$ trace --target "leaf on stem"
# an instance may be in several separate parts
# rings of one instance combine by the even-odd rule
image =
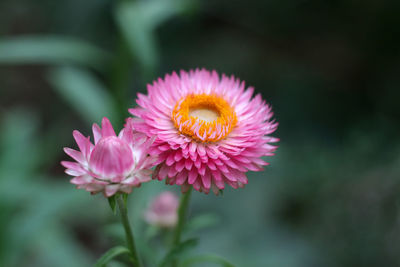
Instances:
[[[153,0],[149,1],[122,1],[117,7],[115,14],[117,22],[121,30],[129,45],[131,51],[147,72],[152,72],[157,64],[158,54],[155,37],[154,30],[165,21],[182,12],[186,9],[190,8],[190,1],[174,0]]]
[[[28,36],[10,37],[3,37],[0,41],[0,64],[30,64],[34,63],[45,64],[77,64],[99,69],[104,66],[109,56],[107,52],[89,43],[72,37],[62,36],[54,36],[26,35]]]
[[[194,232],[200,230],[204,228],[210,227],[217,224],[219,222],[219,218],[217,215],[213,214],[204,214],[197,216],[192,219],[188,221],[187,225],[185,227],[185,232]]]
[[[54,89],[74,108],[80,113],[80,115],[90,123],[94,121],[100,122],[101,118],[106,116],[112,121],[116,116],[116,111],[115,104],[112,100],[112,98],[107,89],[91,72],[80,68],[68,67],[60,67],[50,71],[48,78]]]
[[[117,205],[116,199],[117,195],[114,195],[112,196],[108,198],[107,197],[111,210],[112,208],[112,212],[114,213],[115,216],[116,214],[116,203]]]
[[[127,206],[127,202],[129,194],[123,193],[122,195],[123,201],[125,206]]]
[[[179,258],[183,254],[189,250],[193,248],[198,244],[198,240],[196,239],[189,239],[183,242],[182,242],[171,250],[164,258],[159,265],[160,267],[164,267],[168,266],[168,264]]]
[[[235,266],[223,258],[219,256],[211,254],[208,254],[204,255],[194,256],[183,261],[182,262],[179,266],[180,267],[188,267],[198,263],[213,263],[218,264],[223,267],[235,267]]]
[[[122,254],[130,254],[130,252],[128,249],[128,248],[122,246],[118,246],[108,250],[107,252],[103,254],[101,258],[95,263],[94,267],[103,267],[110,261],[114,258]]]

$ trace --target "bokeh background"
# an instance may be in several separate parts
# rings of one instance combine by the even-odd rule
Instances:
[[[311,267],[400,266],[400,123],[400,1],[391,0],[323,0],[228,0],[199,1],[186,0],[84,0],[55,1],[51,0],[0,0],[0,266],[80,267],[92,265],[104,251],[123,240],[121,227],[102,196],[91,196],[86,192],[74,189],[59,162],[68,158],[62,151],[63,146],[75,147],[71,130],[78,129],[89,136],[92,122],[99,122],[103,116],[109,116],[118,128],[122,127],[128,108],[135,105],[136,92],[146,92],[146,83],[175,70],[202,67],[237,76],[256,88],[273,107],[279,128],[275,135],[281,139],[276,156],[268,159],[272,164],[263,173],[249,173],[249,183],[244,190],[225,190],[222,197],[194,193],[190,213],[191,222],[185,236],[200,236],[199,246],[191,254],[211,253],[220,255],[241,267]],[[161,190],[172,190],[179,193],[179,188],[152,181],[130,195],[130,212],[140,248],[145,255],[149,266],[155,266],[165,251],[153,252],[162,245],[156,233],[144,223],[142,215],[150,200]],[[123,266],[115,262],[109,266]]]

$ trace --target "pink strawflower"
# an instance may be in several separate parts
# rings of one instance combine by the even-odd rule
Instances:
[[[171,228],[175,227],[178,219],[178,215],[177,212],[179,204],[179,201],[176,195],[169,191],[165,191],[160,194],[153,200],[149,209],[145,213],[145,217],[146,221],[150,224],[156,225],[160,227]]]
[[[73,177],[70,182],[80,188],[84,189],[94,194],[99,192],[103,192],[104,196],[109,197],[118,192],[129,193],[132,191],[132,187],[138,187],[142,183],[151,180],[152,171],[150,170],[157,158],[148,156],[148,149],[152,142],[144,135],[140,133],[135,133],[129,124],[117,136],[110,122],[107,118],[103,118],[102,123],[102,130],[97,124],[93,124],[94,145],[90,142],[90,137],[85,137],[77,130],[73,131],[73,135],[80,151],[69,148],[64,148],[65,153],[77,162],[63,161],[60,163],[67,168],[65,172]]]
[[[158,155],[160,164],[155,171],[154,177],[160,180],[166,179],[166,183],[181,185],[183,193],[191,186],[198,191],[208,193],[211,188],[216,195],[227,184],[234,188],[242,187],[249,182],[245,174],[248,171],[261,171],[263,166],[269,164],[260,158],[266,156],[272,156],[277,147],[269,144],[279,140],[268,135],[275,131],[278,124],[271,120],[273,114],[270,107],[262,99],[260,93],[253,97],[254,87],[245,88],[245,83],[234,77],[219,76],[216,71],[210,72],[204,69],[188,72],[181,71],[179,76],[175,72],[165,76],[164,80],[160,78],[148,87],[148,95],[138,94],[137,107],[129,110],[136,118],[131,119],[134,129],[151,137],[156,137],[155,141],[151,147],[150,153]]]

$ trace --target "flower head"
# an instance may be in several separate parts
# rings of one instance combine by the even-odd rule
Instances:
[[[146,221],[150,224],[156,225],[160,227],[172,228],[176,225],[178,218],[177,210],[179,205],[179,201],[176,195],[169,191],[165,191],[158,195],[152,202],[150,208],[146,211],[145,216]]]
[[[150,153],[159,155],[159,164],[153,177],[168,183],[181,185],[183,193],[191,186],[196,190],[207,193],[212,189],[216,195],[227,184],[234,188],[242,187],[249,182],[245,174],[248,171],[260,171],[267,163],[260,157],[271,156],[277,147],[270,144],[279,140],[268,135],[275,131],[278,124],[271,120],[273,114],[270,107],[262,99],[260,94],[253,96],[254,88],[250,87],[246,88],[244,83],[234,77],[220,76],[214,71],[210,72],[203,69],[188,72],[181,71],[179,75],[174,72],[148,86],[148,95],[139,94],[137,102],[139,107],[128,110],[136,117],[130,120],[136,130],[156,139],[150,149]]]
[[[147,151],[152,142],[148,137],[140,133],[135,133],[129,124],[116,135],[110,122],[107,118],[103,118],[101,129],[97,124],[93,124],[94,146],[91,142],[89,137],[85,137],[78,131],[74,130],[73,135],[80,151],[69,148],[64,148],[65,153],[77,162],[63,161],[60,163],[66,168],[66,173],[74,177],[70,182],[78,187],[93,193],[103,192],[107,198],[118,192],[129,193],[132,191],[132,187],[138,187],[142,183],[151,180],[151,168],[156,160],[156,157],[150,157]]]

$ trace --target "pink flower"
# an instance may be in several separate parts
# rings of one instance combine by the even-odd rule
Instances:
[[[129,125],[122,129],[117,137],[110,122],[107,118],[103,118],[102,123],[102,130],[97,124],[93,124],[94,146],[91,142],[89,137],[85,137],[78,131],[73,131],[73,135],[80,151],[69,148],[64,148],[65,153],[77,162],[63,161],[60,163],[66,168],[66,173],[74,177],[71,181],[71,183],[94,194],[102,191],[107,198],[118,192],[129,193],[132,191],[132,187],[138,187],[142,183],[151,180],[151,168],[156,160],[156,157],[149,157],[147,150],[152,142],[144,135],[139,133],[135,133]]]
[[[178,218],[177,210],[179,205],[179,201],[176,195],[169,191],[165,191],[157,196],[152,202],[150,208],[146,211],[145,216],[146,221],[150,224],[156,225],[160,227],[172,228],[176,225]]]
[[[278,138],[267,136],[276,130],[278,124],[271,120],[273,114],[270,107],[262,99],[260,93],[253,97],[254,87],[246,88],[244,83],[234,77],[220,76],[214,71],[210,72],[203,69],[188,72],[181,71],[180,76],[175,73],[165,76],[164,80],[160,78],[148,87],[148,95],[138,94],[137,107],[129,110],[131,114],[137,117],[132,119],[133,126],[136,130],[156,139],[150,149],[151,154],[159,155],[160,164],[155,171],[154,177],[167,183],[181,185],[183,193],[191,186],[198,191],[208,193],[211,188],[216,195],[227,184],[234,188],[242,187],[249,182],[245,174],[248,171],[261,171],[263,166],[268,164],[260,157],[267,156],[272,156],[277,147],[270,144],[278,141]]]

